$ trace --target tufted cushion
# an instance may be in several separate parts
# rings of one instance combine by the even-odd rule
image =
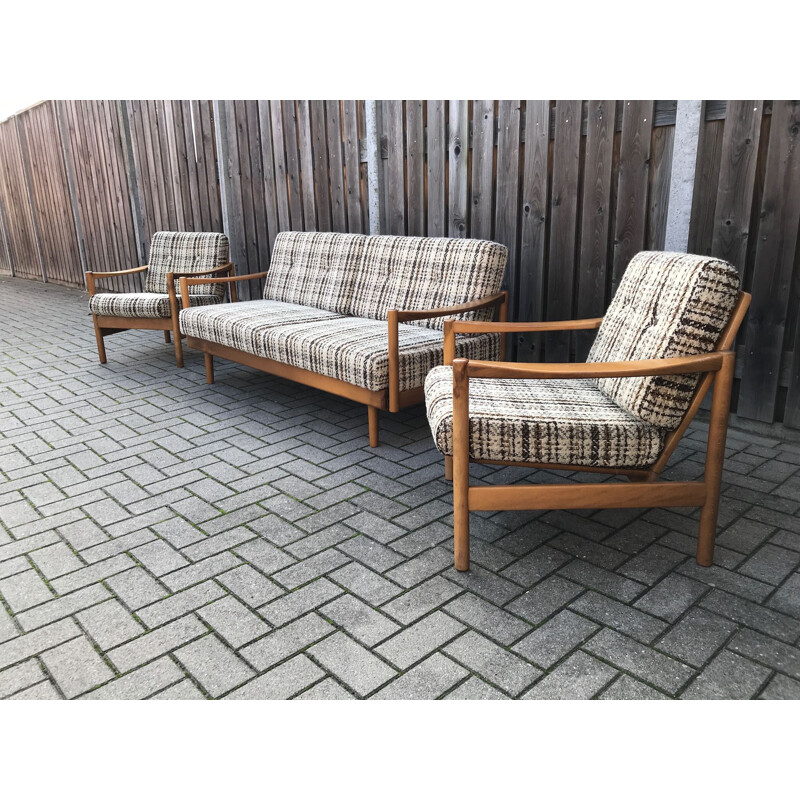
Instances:
[[[739,279],[735,268],[723,261],[711,257],[663,252],[641,252],[631,260],[605,316],[587,360],[596,362],[667,358],[701,354],[712,351],[729,319],[738,295]],[[599,389],[622,408],[651,424],[670,430],[676,428],[686,411],[699,378],[695,375],[606,378],[598,381]]]
[[[180,323],[183,333],[334,378],[374,391],[388,389],[388,336],[385,322],[339,315],[302,306],[265,300],[224,305],[211,309],[181,311]],[[443,362],[443,339],[441,333],[416,326],[400,324],[399,329],[399,369],[401,390],[422,386],[429,369]],[[476,359],[498,358],[499,338],[493,334],[471,337],[459,337],[457,356]]]
[[[149,266],[146,276],[144,290],[149,293],[167,294],[168,289],[165,275],[169,272],[201,272],[217,268],[229,262],[228,238],[224,234],[201,232],[162,232],[154,233],[151,243],[149,258]],[[223,299],[226,289],[225,284],[189,286],[189,294],[213,294]]]
[[[529,380],[473,379],[469,381],[470,456],[476,459],[534,463],[627,468],[648,467],[655,462],[663,446],[664,432],[618,407],[590,380]],[[430,372],[425,382],[425,393],[428,419],[437,448],[446,455],[452,455],[453,383],[451,367],[437,367]]]
[[[134,318],[170,318],[169,298],[167,294],[158,294],[146,293],[97,294],[91,297],[89,305],[91,313],[101,315]],[[190,297],[191,306],[206,306],[221,303],[221,298],[216,295],[206,295],[195,294]]]
[[[480,299],[500,291],[507,258],[507,249],[499,244],[484,240],[417,237],[371,236],[365,240],[362,260],[357,271],[351,311],[355,316],[385,320],[390,309],[410,310],[443,307]],[[465,319],[491,320],[494,310],[490,309],[459,316]],[[444,318],[436,318],[412,323],[419,326],[443,330]]]
[[[361,258],[365,237],[357,234],[290,232],[282,232],[276,237],[264,290],[264,298],[273,300],[310,306],[338,313],[349,314],[356,271]]]

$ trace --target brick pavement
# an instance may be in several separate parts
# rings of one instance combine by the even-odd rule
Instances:
[[[473,515],[473,568],[467,575],[452,569],[450,490],[420,407],[381,417],[382,445],[370,450],[363,407],[243,367],[219,361],[215,386],[205,385],[201,355],[188,350],[185,370],[175,369],[172,349],[154,332],[125,332],[108,339],[109,365],[98,365],[85,292],[0,277],[0,698],[368,698],[523,699],[552,698],[800,698],[800,443],[730,431],[715,567],[703,570],[693,560],[697,513],[689,510],[566,512],[506,512]],[[692,479],[703,470],[704,424],[698,420],[675,454],[667,476]],[[489,482],[553,480],[553,474],[474,466],[474,478]]]

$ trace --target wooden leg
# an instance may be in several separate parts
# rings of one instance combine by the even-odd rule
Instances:
[[[209,353],[204,353],[205,363],[206,376],[206,380],[207,384],[214,384],[214,373],[213,356]]]
[[[714,543],[716,531],[720,489],[723,466],[730,401],[734,370],[734,355],[726,354],[722,367],[715,377],[714,383],[705,468],[705,476],[706,498],[701,513],[696,559],[697,563],[702,566],[711,566],[713,561]]]
[[[445,466],[445,479],[449,481],[453,481],[453,460],[452,456],[444,456]]]
[[[180,368],[184,367],[184,362],[183,358],[181,338],[180,335],[174,336],[174,347],[175,351],[176,365]]]
[[[171,340],[170,331],[166,330],[164,332],[164,337],[165,343],[170,343]]]
[[[371,406],[367,406],[368,410],[369,439],[370,447],[377,447],[379,444],[379,425],[378,408]]]
[[[453,498],[454,506],[454,563],[457,571],[469,571],[470,554],[469,549],[469,427],[467,359],[455,359],[453,366],[454,385],[453,390]]]
[[[100,363],[104,365],[107,361],[103,338],[103,333],[97,322],[97,317],[93,315],[94,326],[95,330],[98,354]]]

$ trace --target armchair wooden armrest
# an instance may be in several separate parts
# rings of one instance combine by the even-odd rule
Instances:
[[[229,262],[216,268],[199,272],[170,272],[166,273],[166,280],[169,297],[171,302],[177,297],[175,282],[183,278],[196,278],[202,276],[213,276],[217,274],[226,272],[234,275],[234,267],[233,263]],[[232,300],[234,300],[235,291],[232,294]]]
[[[208,284],[218,284],[222,283],[229,284],[231,289],[231,298],[232,302],[236,302],[237,298],[235,288],[235,284],[240,281],[258,279],[266,277],[268,271],[264,271],[259,273],[235,276],[211,278],[194,278],[180,277],[179,281],[180,285],[180,291],[182,304],[184,308],[190,308],[189,286],[193,285]]]
[[[434,318],[459,314],[477,310],[499,306],[507,302],[508,293],[504,291],[478,300],[452,306],[432,309],[408,310],[398,310],[390,311],[389,314],[396,313],[398,322]]]
[[[90,297],[95,294],[95,288],[94,284],[95,280],[100,279],[143,272],[148,269],[148,265],[144,265],[139,267],[124,270],[105,272],[85,271],[86,286]]]

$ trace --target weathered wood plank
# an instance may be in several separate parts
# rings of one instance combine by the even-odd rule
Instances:
[[[336,100],[325,101],[325,106],[327,127],[326,132],[330,179],[331,217],[331,229],[338,232],[347,232],[347,211],[345,197],[345,177],[344,170],[341,108],[340,101]]]
[[[311,122],[311,133],[313,156],[313,179],[318,231],[332,231],[331,212],[330,187],[331,180],[327,144],[327,136],[324,101],[310,101],[309,106]]]
[[[276,188],[276,193],[279,227],[280,231],[292,231],[288,186],[289,182],[284,137],[283,101],[269,101],[272,134],[273,138],[273,148]]]
[[[667,219],[669,207],[671,170],[675,128],[671,126],[653,127],[649,176],[646,248],[652,250],[663,250],[665,245]]]
[[[495,100],[474,100],[473,105],[472,143],[471,207],[470,232],[471,238],[492,239],[494,216],[493,211],[495,136]]]
[[[273,135],[269,105],[269,101],[257,100],[259,127],[259,135],[258,140],[260,147],[262,170],[262,185],[260,189],[263,193],[265,206],[268,242],[268,253],[262,252],[262,270],[268,266],[274,244],[275,239],[280,230],[278,219],[278,206],[275,173],[275,162],[273,144]]]
[[[744,329],[745,355],[737,411],[740,416],[767,422],[774,420],[783,340],[787,322],[791,284],[796,258],[800,220],[800,101],[784,101],[774,100],[763,199],[762,199],[752,285],[753,298]],[[797,401],[797,385],[790,390],[785,416],[788,423],[800,422],[800,408],[793,408],[791,403]],[[800,351],[794,350],[794,360],[800,363]]]
[[[445,101],[441,100],[427,101],[427,123],[426,136],[427,164],[427,232],[428,236],[445,236],[447,232],[446,183],[446,157],[447,151]]]
[[[449,103],[449,127],[448,150],[449,172],[448,201],[449,208],[448,221],[448,236],[455,238],[467,237],[468,227],[468,138],[469,114],[468,101],[452,100]]]
[[[734,265],[743,273],[745,266],[752,206],[761,121],[763,110],[763,100],[729,101],[722,144],[722,158],[716,200],[715,219],[711,249],[712,253]]]
[[[358,101],[350,100],[342,101],[345,174],[347,214],[347,231],[354,233],[362,233],[365,229],[360,161],[359,156],[359,136]]]
[[[615,242],[612,284],[614,292],[620,279],[632,257],[644,248],[646,231],[646,212],[649,165],[653,116],[653,101],[625,101],[623,109],[615,231]]]
[[[406,235],[405,190],[404,143],[403,120],[403,101],[381,101],[383,133],[387,138],[388,156],[384,169],[386,184],[386,233],[393,235]]]
[[[426,215],[425,208],[425,177],[423,100],[407,100],[405,103],[406,131],[407,199],[407,234],[413,236],[424,236]]]
[[[304,230],[315,231],[320,229],[317,214],[314,183],[314,169],[310,110],[309,101],[303,100],[296,101],[297,113],[296,121],[298,134],[300,165],[300,181],[302,194]]]
[[[280,101],[283,113],[283,145],[285,150],[290,216],[290,222],[285,230],[304,230],[303,201],[300,170],[300,157],[298,147],[298,117],[295,101]],[[313,230],[313,222],[312,227],[307,229]]]

